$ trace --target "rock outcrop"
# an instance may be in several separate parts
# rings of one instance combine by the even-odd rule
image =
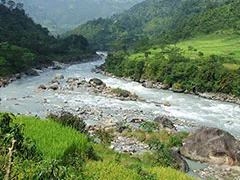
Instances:
[[[185,139],[183,143],[183,147],[180,150],[181,154],[188,158],[192,159],[193,160],[198,160],[202,162],[209,162],[218,164],[239,165],[240,165],[240,141],[236,140],[232,135],[225,131],[215,128],[206,127],[202,127],[201,129],[195,131],[192,135]]]

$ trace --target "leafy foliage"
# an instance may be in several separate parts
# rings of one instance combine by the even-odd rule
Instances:
[[[176,89],[179,89],[202,92],[217,92],[226,93],[238,96],[240,95],[240,91],[239,86],[240,82],[240,78],[238,70],[230,70],[224,66],[224,63],[229,62],[229,59],[224,58],[220,56],[214,55],[209,56],[211,57],[200,57],[197,59],[193,60],[186,57],[184,55],[179,48],[169,46],[156,53],[152,54],[148,57],[144,57],[144,54],[137,54],[127,55],[121,52],[122,53],[109,54],[105,64],[101,67],[106,71],[110,72],[116,75],[121,76],[130,77],[135,80],[146,79],[151,79],[154,81],[161,82],[170,86]]]
[[[21,72],[25,71],[31,67],[36,67],[42,64],[50,64],[52,60],[80,60],[84,57],[88,55],[94,53],[88,46],[88,42],[82,35],[71,36],[65,39],[57,38],[53,37],[49,32],[48,29],[44,28],[37,24],[30,18],[26,15],[20,4],[15,4],[14,1],[2,1],[0,4],[0,72],[0,76],[7,76],[12,74]]]
[[[80,118],[76,116],[75,116],[68,112],[61,112],[59,115],[51,114],[47,117],[50,119],[65,126],[68,126],[73,128],[77,130],[81,133],[85,133],[86,131],[85,129],[86,125],[84,121],[82,121],[84,120]]]

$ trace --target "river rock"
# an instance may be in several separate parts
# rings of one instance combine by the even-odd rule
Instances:
[[[57,83],[59,86],[60,84],[60,83],[57,79],[53,79],[53,81],[52,79],[50,83],[52,84]]]
[[[142,86],[148,88],[152,88],[153,86],[153,84],[151,80],[146,80],[148,81],[143,82]]]
[[[59,89],[59,85],[56,83],[54,83],[47,88],[49,89],[55,90]]]
[[[62,74],[56,74],[55,77],[55,79],[64,79],[64,75]]]
[[[170,119],[166,116],[158,116],[158,117],[154,119],[154,122],[158,123],[160,126],[160,128],[167,128],[171,130],[176,130],[176,128],[171,120],[168,120]]]
[[[217,164],[240,165],[240,141],[236,140],[231,134],[225,131],[215,128],[206,127],[202,127],[202,128],[196,131],[190,136],[184,140],[184,144],[183,146],[180,150],[182,155],[191,159],[196,160],[203,162],[209,162]]]
[[[126,90],[121,90],[118,94],[119,97],[123,97],[126,98],[130,96],[131,94],[132,93]]]
[[[66,65],[57,61],[53,61],[53,65],[52,69],[55,70],[63,69],[67,66]]]
[[[20,73],[16,73],[18,74],[15,74],[15,78],[17,79],[21,79],[22,75]]]
[[[39,85],[38,89],[41,89],[46,90],[48,88],[44,85],[42,84],[40,85]]]
[[[103,86],[101,85],[105,86],[105,85],[102,80],[101,80],[97,78],[92,78],[94,79],[90,79],[89,83],[95,86]]]
[[[39,76],[42,71],[41,70],[37,70],[37,69],[32,68],[30,69],[26,72],[27,75],[32,76]]]

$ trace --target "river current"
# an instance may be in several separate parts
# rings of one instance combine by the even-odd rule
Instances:
[[[144,88],[141,84],[120,79],[106,76],[92,72],[94,67],[104,63],[105,57],[102,57],[102,59],[94,62],[90,62],[69,66],[68,68],[59,70],[46,69],[40,76],[34,77],[25,77],[12,83],[5,88],[0,88],[0,111],[37,115],[42,117],[46,116],[49,108],[63,108],[67,106],[74,108],[85,106],[92,108],[101,108],[111,110],[113,111],[120,108],[123,110],[135,109],[152,114],[148,119],[153,119],[152,115],[166,115],[175,117],[182,120],[185,120],[191,123],[203,126],[217,127],[227,131],[239,138],[240,136],[240,106],[236,104],[206,99],[191,95],[175,93],[167,90],[151,89]],[[151,103],[123,101],[103,97],[90,94],[86,91],[68,92],[52,91],[36,92],[37,88],[40,84],[48,84],[58,72],[64,75],[66,79],[70,77],[76,77],[88,80],[92,78],[99,78],[109,86],[128,90],[135,93],[139,96],[152,101],[166,103],[164,102],[169,102],[171,107],[163,106],[158,107]],[[187,129],[187,127],[179,127],[179,129]],[[48,103],[44,103],[44,99],[47,99]]]

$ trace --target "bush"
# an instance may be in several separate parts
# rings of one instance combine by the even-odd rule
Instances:
[[[51,114],[46,118],[48,118],[52,120],[65,126],[69,126],[77,130],[81,133],[85,133],[86,131],[85,129],[86,125],[84,121],[79,117],[75,116],[68,112],[62,111],[59,115]]]

